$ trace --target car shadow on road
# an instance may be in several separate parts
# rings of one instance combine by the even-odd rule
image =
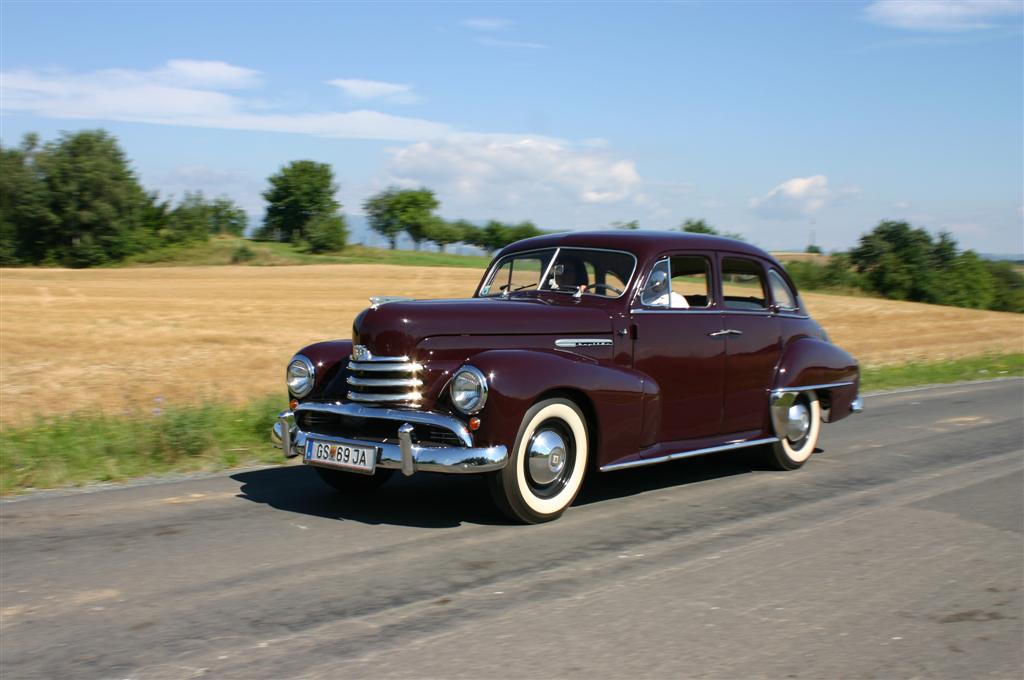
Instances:
[[[375,525],[385,524],[427,528],[457,527],[463,524],[490,525],[506,525],[511,522],[498,512],[491,499],[485,481],[481,476],[420,473],[408,478],[396,473],[386,484],[371,494],[346,496],[330,488],[320,480],[313,469],[303,465],[286,466],[238,473],[230,477],[240,483],[239,497],[284,511],[332,519]],[[765,469],[756,451],[739,451],[728,454],[711,455],[622,471],[589,475],[574,506],[579,507],[658,490],[760,471]]]
[[[493,506],[484,480],[478,476],[420,473],[408,478],[396,473],[387,483],[371,494],[359,495],[346,495],[336,491],[322,482],[313,469],[303,465],[286,466],[238,473],[230,477],[241,483],[239,497],[289,512],[374,525],[385,524],[429,528],[457,527],[463,524],[500,525],[509,523]]]

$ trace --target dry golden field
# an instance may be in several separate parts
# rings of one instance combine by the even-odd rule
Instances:
[[[205,399],[240,401],[282,390],[284,364],[297,348],[314,340],[349,337],[351,320],[372,295],[404,295],[422,298],[470,295],[482,273],[478,270],[353,264],[268,267],[180,267],[95,270],[0,269],[0,424],[20,424],[37,415],[100,409],[107,413],[148,412],[166,403],[190,403]],[[808,306],[834,339],[866,365],[896,364],[909,360],[935,360],[995,352],[1024,352],[1024,316],[863,298],[805,294]]]

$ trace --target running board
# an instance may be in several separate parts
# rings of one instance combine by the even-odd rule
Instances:
[[[718,446],[675,453],[648,459],[644,459],[606,465],[600,468],[601,472],[613,471],[656,464],[686,458],[726,451],[774,443],[780,440],[776,437],[740,441]]]

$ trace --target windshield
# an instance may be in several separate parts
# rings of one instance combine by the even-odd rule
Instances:
[[[499,261],[480,290],[481,297],[507,296],[517,292],[532,291],[548,291],[616,298],[623,295],[637,263],[633,255],[623,252],[576,248],[558,248],[518,253],[506,256]]]

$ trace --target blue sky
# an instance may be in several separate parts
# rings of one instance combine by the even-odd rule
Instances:
[[[951,230],[963,246],[994,253],[1024,252],[1024,3],[1017,0],[809,3],[374,3],[25,3],[6,0],[0,8],[0,139],[13,145],[29,130],[50,139],[61,131],[102,126],[118,136],[147,187],[175,197],[187,190],[229,194],[258,219],[267,175],[291,160],[309,158],[333,165],[345,211],[356,215],[364,198],[389,185],[430,187],[438,193],[446,218],[532,220],[544,228],[589,228],[637,218],[647,228],[670,228],[697,216],[770,249],[803,248],[814,229],[818,243],[828,249],[847,247],[881,219],[905,219],[934,231]]]

